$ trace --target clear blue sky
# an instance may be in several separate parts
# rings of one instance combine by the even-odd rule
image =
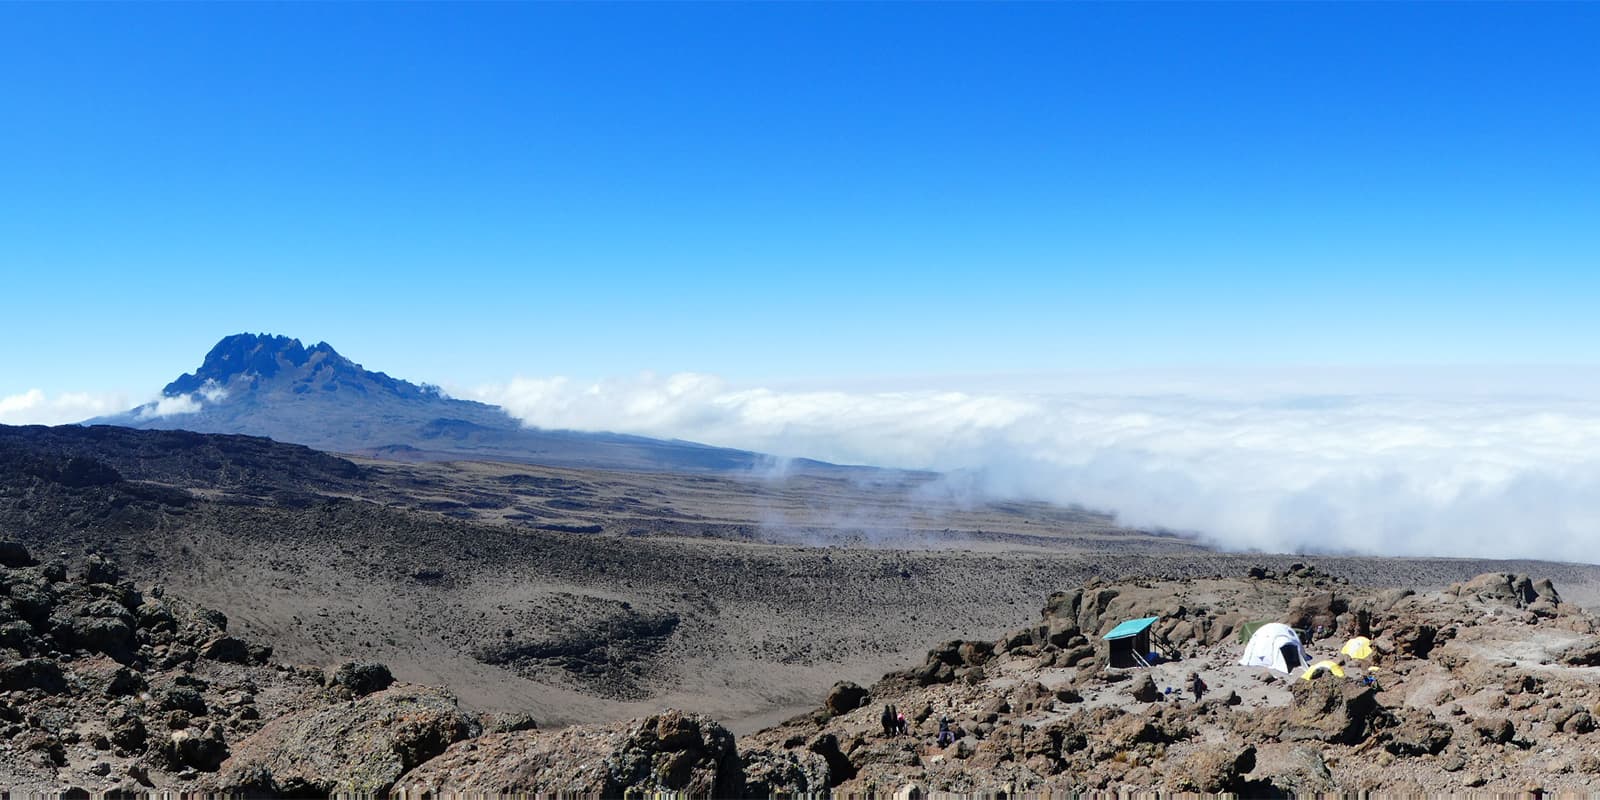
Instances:
[[[0,396],[38,389],[154,392],[228,332],[267,331],[329,342],[369,366],[410,378],[464,386],[521,375],[704,371],[744,380],[1042,371],[1123,366],[1594,362],[1600,321],[1600,4],[642,4],[30,4],[0,3],[0,337]]]

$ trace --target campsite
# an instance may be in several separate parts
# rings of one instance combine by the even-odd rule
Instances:
[[[828,708],[744,740],[766,747],[839,754],[852,771],[842,787],[854,793],[982,792],[1189,791],[1268,795],[1286,793],[1593,793],[1600,790],[1600,626],[1590,613],[1562,599],[1551,581],[1495,572],[1429,591],[1361,588],[1299,563],[1281,574],[1259,569],[1242,578],[1097,582],[1051,596],[1036,625],[992,642],[949,642],[932,651],[922,667],[891,674],[868,689],[864,701],[917,710],[911,737],[885,739],[870,732],[870,709],[833,714]],[[931,746],[940,717],[956,720],[957,739],[947,747]]]

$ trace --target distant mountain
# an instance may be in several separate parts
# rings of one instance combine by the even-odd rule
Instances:
[[[226,337],[211,349],[198,369],[167,384],[161,399],[120,414],[90,420],[84,423],[262,436],[323,450],[413,461],[470,459],[525,462],[548,465],[655,471],[742,471],[763,468],[771,458],[752,452],[620,434],[548,430],[525,427],[497,406],[445,397],[436,387],[411,383],[369,370],[343,356],[325,342],[306,347],[297,339],[264,334],[237,334]],[[801,465],[822,470],[839,469],[818,461]]]

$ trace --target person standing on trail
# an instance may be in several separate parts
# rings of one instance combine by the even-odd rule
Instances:
[[[954,742],[954,737],[951,730],[949,717],[942,715],[939,721],[939,726],[937,742],[942,747]]]
[[[886,704],[880,718],[884,737],[892,736],[896,721],[896,714],[893,706]]]

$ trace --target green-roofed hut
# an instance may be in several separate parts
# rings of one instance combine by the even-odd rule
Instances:
[[[1151,652],[1151,627],[1160,617],[1148,617],[1121,622],[1103,637],[1109,643],[1108,666],[1115,668],[1128,668],[1149,665],[1144,655]]]

